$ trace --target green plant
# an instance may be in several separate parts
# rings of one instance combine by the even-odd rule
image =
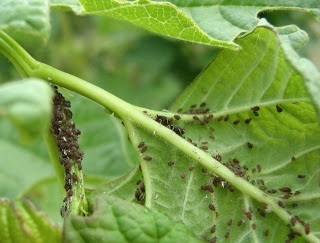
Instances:
[[[41,242],[45,241],[86,242],[175,242],[183,239],[192,242],[202,241],[279,242],[319,242],[320,219],[319,208],[320,203],[319,134],[319,72],[312,62],[299,56],[298,50],[308,42],[308,34],[294,25],[275,27],[263,19],[255,18],[258,12],[273,10],[300,10],[308,13],[319,22],[320,16],[320,3],[316,1],[279,1],[250,1],[246,4],[241,1],[173,1],[168,2],[143,0],[135,1],[95,0],[44,1],[36,0],[20,1],[6,0],[0,4],[0,51],[12,63],[24,80],[0,85],[0,116],[8,118],[18,129],[22,142],[29,144],[29,152],[23,152],[14,139],[5,120],[2,121],[0,154],[11,154],[3,157],[2,195],[16,200],[2,199],[1,204],[1,239],[8,242]],[[175,39],[221,48],[214,56],[212,61],[166,110],[153,109],[130,104],[96,85],[40,62],[31,57],[12,37],[30,46],[41,39],[47,41],[49,33],[49,5],[53,11],[68,10],[80,15],[101,15],[129,21],[150,31]],[[58,150],[56,142],[60,139],[67,141],[66,135],[58,135],[58,140],[49,131],[54,92],[48,83],[61,87],[65,97],[69,96],[67,89],[87,98],[103,107],[100,117],[108,116],[109,124],[101,123],[96,124],[91,110],[92,104],[75,98],[75,110],[82,113],[88,123],[82,138],[87,144],[90,161],[84,161],[84,173],[95,171],[97,176],[83,177],[77,158],[67,155],[71,162],[69,167],[64,163],[67,179],[60,163],[62,153],[69,153],[72,148]],[[53,110],[63,115],[57,122],[63,127],[50,129],[57,131],[70,131],[76,137],[80,134],[70,122],[68,113],[69,103],[61,97]],[[32,205],[31,201],[59,222],[57,206],[62,204],[62,198],[66,198],[62,210],[63,226],[56,226]],[[43,142],[35,139],[42,136],[56,172],[52,179],[48,163],[33,154],[38,154],[45,158]],[[93,141],[103,133],[111,134],[107,140]],[[81,65],[75,57],[66,55],[72,65]],[[158,96],[165,93],[160,84]],[[66,36],[66,42],[73,42],[72,37]],[[106,163],[110,174],[104,175]],[[60,190],[68,181],[71,186]],[[133,35],[145,35],[137,31]],[[122,84],[118,81],[113,87]]]

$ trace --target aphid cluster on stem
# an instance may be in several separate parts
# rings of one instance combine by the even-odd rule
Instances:
[[[66,191],[66,196],[63,201],[64,201],[64,205],[61,209],[61,216],[64,217],[68,215],[69,207],[69,202],[74,194],[73,185],[77,183],[82,178],[78,178],[77,174],[71,168],[82,170],[82,161],[84,153],[79,150],[78,138],[81,133],[75,126],[74,122],[71,119],[73,114],[69,108],[71,107],[70,101],[66,101],[62,94],[59,93],[57,86],[53,87],[55,94],[53,101],[53,115],[51,125],[51,131],[55,138],[59,152],[60,158],[59,156],[60,164],[64,166],[65,176],[65,183],[64,187]]]
[[[140,180],[139,179],[136,183],[137,186],[138,184],[138,187],[135,192],[134,194],[136,199],[139,201],[140,201],[141,204],[144,204],[145,200],[145,187],[144,183]]]

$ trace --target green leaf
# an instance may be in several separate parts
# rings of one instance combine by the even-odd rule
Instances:
[[[320,21],[320,2],[316,0],[308,1],[309,2],[298,0],[286,2],[285,0],[279,1],[270,0],[266,1],[262,0],[254,1],[241,1],[237,0],[223,1],[216,1],[206,0],[208,1],[196,0],[187,1],[181,0],[170,0],[170,2],[175,5],[194,20],[194,21],[199,27],[201,29],[210,36],[215,39],[229,41],[235,39],[240,33],[252,31],[257,25],[259,21],[257,17],[258,14],[263,11],[286,10],[296,10],[305,12],[315,17],[317,21]]]
[[[134,1],[98,0],[93,1],[81,0],[85,14],[101,15],[108,16],[129,21],[153,32],[170,37],[203,44],[229,48],[236,47],[231,42],[238,36],[243,33],[250,32],[259,25],[259,18],[256,17],[260,12],[276,10],[293,10],[306,12],[320,21],[320,3],[316,0],[310,2],[300,1],[299,0],[288,3],[287,1],[248,1],[244,3],[241,1],[235,0],[222,2],[195,0],[188,1],[180,0],[162,1],[158,0],[154,1],[150,1],[146,0],[142,1],[138,0]],[[290,32],[293,28],[288,26],[280,28],[282,32]]]
[[[174,242],[178,239],[183,239],[188,242],[198,242],[198,241],[189,229],[182,224],[173,222],[171,219],[159,212],[149,210],[140,205],[134,204],[109,195],[103,195],[97,198],[93,214],[88,217],[83,217],[71,216],[66,220],[64,230],[64,242],[79,242],[83,241],[88,242],[105,242],[106,240],[109,242]]]
[[[17,141],[13,142],[8,139],[1,136],[0,144],[0,148],[1,160],[4,163],[1,169],[0,184],[0,193],[1,197],[7,197],[12,199],[16,198],[35,183],[40,180],[53,175],[52,169],[51,165],[46,161],[50,160],[36,151],[39,146],[39,143],[36,143],[32,146],[25,147],[17,143]],[[45,148],[40,146],[43,150]]]
[[[125,19],[150,31],[163,35],[175,38],[182,40],[186,40],[198,43],[220,47],[224,47],[233,49],[237,49],[237,46],[231,42],[218,40],[211,37],[201,30],[191,19],[172,4],[165,2],[158,3],[154,1],[142,0],[135,1],[97,0],[94,1],[82,0],[80,2],[84,9],[83,14],[108,16],[119,19]]]
[[[29,79],[27,80],[12,82],[0,86],[0,115],[9,118],[18,129],[22,142],[29,143],[33,141],[41,135],[44,130],[48,128],[50,122],[52,90],[48,84],[42,81],[35,79]]]
[[[50,32],[50,18],[48,0],[2,0],[0,3],[0,28],[10,34],[18,35],[18,36],[26,38],[30,36],[34,36],[41,39],[45,41],[48,39]]]
[[[0,199],[0,237],[2,242],[22,242],[26,243],[55,242],[60,242],[62,234],[60,228],[56,225],[51,222],[40,212],[27,200],[19,201],[10,201],[6,199]]]
[[[197,236],[212,239],[248,242],[254,241],[259,242],[285,241],[289,233],[290,217],[298,216],[304,224],[295,223],[292,230],[301,232],[302,238],[312,241],[319,240],[316,235],[320,228],[318,205],[320,201],[318,190],[319,171],[320,131],[315,111],[303,84],[305,78],[291,65],[281,45],[280,39],[274,31],[265,27],[259,27],[252,33],[238,39],[236,43],[244,48],[238,52],[227,50],[221,51],[204,71],[182,94],[171,107],[172,112],[180,110],[180,120],[174,120],[174,124],[183,127],[185,131],[185,137],[197,145],[188,154],[194,154],[192,158],[181,152],[182,143],[178,138],[175,144],[167,143],[166,137],[132,122],[125,122],[132,140],[140,154],[140,161],[146,193],[145,206],[165,213],[177,221],[185,223]],[[234,173],[221,178],[216,173],[221,173],[222,166],[215,165],[214,173],[201,165],[205,159],[199,148],[220,161]],[[143,154],[138,144],[143,141],[147,149]],[[278,189],[287,187],[291,190],[287,195]],[[210,112],[205,116],[198,113],[207,108]],[[279,200],[285,208],[275,208]],[[172,117],[176,113],[160,113]],[[238,184],[229,184],[235,177]],[[310,225],[311,232],[306,234],[308,225]],[[254,195],[258,192],[263,194],[258,198]],[[215,233],[211,235],[212,227],[215,227]],[[148,111],[151,115],[155,115],[155,111]],[[213,119],[208,118],[209,114],[213,114]],[[286,214],[287,209],[293,216]],[[160,131],[155,125],[154,130]],[[277,190],[274,195],[271,190]]]

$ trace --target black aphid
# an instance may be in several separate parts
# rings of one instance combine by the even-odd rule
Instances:
[[[251,122],[252,118],[249,118],[245,120],[245,123],[248,124]]]
[[[231,226],[233,221],[231,220],[233,219],[229,219],[228,223],[227,221],[227,226],[231,227],[229,226]]]
[[[200,105],[200,107],[205,107],[206,105],[205,101],[204,103],[203,101]]]
[[[193,171],[195,167],[189,167],[189,171]]]
[[[260,114],[256,111],[253,111],[253,114],[258,117],[259,115]]]
[[[261,172],[261,165],[259,164],[258,163],[257,168],[258,172]]]
[[[210,231],[212,234],[215,233],[216,227],[216,225],[213,225],[210,229]]]
[[[174,162],[170,161],[172,162],[168,162],[168,166],[173,166],[174,164]]]
[[[138,146],[138,148],[142,148],[145,144],[144,142],[140,142]]]
[[[174,115],[174,117],[176,120],[180,120],[181,117],[178,115]]]
[[[249,142],[247,142],[247,145],[249,149],[253,148],[253,144]]]
[[[306,177],[306,175],[299,174],[298,177],[300,179],[302,179]]]
[[[199,147],[199,148],[205,151],[209,150],[208,149],[208,147],[204,145],[202,146]]]
[[[240,120],[237,120],[233,121],[233,124],[236,125],[240,123]]]
[[[267,237],[269,234],[269,230],[265,230],[264,232],[264,236]]]
[[[253,230],[256,230],[256,224],[254,222],[252,225]]]
[[[229,115],[226,115],[224,119],[224,121],[228,121],[229,119]]]
[[[180,175],[181,179],[185,179],[186,177],[185,173],[183,172],[182,171]]]
[[[143,147],[142,148],[140,152],[140,153],[144,153],[147,149],[147,146],[145,146]]]
[[[236,225],[240,227],[242,224],[243,222],[244,221],[240,220],[236,223],[238,224]]]
[[[224,236],[225,238],[229,238],[230,233],[228,232],[226,232]]]
[[[276,109],[278,113],[279,111],[279,113],[283,111],[283,109],[278,105],[276,105]]]
[[[208,205],[209,209],[213,211],[215,211],[215,207],[212,203]]]
[[[259,106],[255,106],[250,108],[252,109],[250,110],[255,111],[259,111],[260,110]]]
[[[144,157],[143,159],[147,161],[151,161],[152,159],[152,157],[148,156]]]

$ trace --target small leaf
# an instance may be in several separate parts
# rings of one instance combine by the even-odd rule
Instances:
[[[211,37],[203,31],[194,23],[192,19],[172,4],[168,2],[158,2],[145,0],[141,1],[140,0],[136,1],[98,0],[93,1],[81,0],[80,2],[84,8],[84,14],[108,16],[114,17],[114,18],[127,20],[148,30],[159,34],[175,38],[182,40],[186,40],[198,43],[233,49],[239,48],[231,42],[218,40]]]
[[[0,29],[4,30],[9,34],[17,34],[25,37],[34,36],[46,41],[48,39],[50,32],[50,25],[49,6],[47,0],[1,0],[0,5]]]
[[[26,80],[7,83],[0,86],[0,115],[4,116],[10,119],[19,131],[22,142],[29,143],[33,141],[42,134],[43,131],[49,126],[51,114],[51,103],[52,91],[50,86],[45,82],[35,79],[30,79]]]
[[[61,242],[61,238],[62,236],[60,228],[52,223],[27,200],[19,201],[10,201],[6,199],[0,199],[0,237],[2,242],[21,242],[28,243]]]
[[[166,242],[174,242],[178,239],[183,239],[187,242],[200,242],[187,227],[180,223],[176,223],[166,216],[153,210],[149,210],[140,205],[128,202],[113,196],[107,195],[102,195],[96,199],[96,202],[93,214],[88,217],[71,216],[66,220],[64,228],[64,242],[79,242],[83,241],[88,242]]]

